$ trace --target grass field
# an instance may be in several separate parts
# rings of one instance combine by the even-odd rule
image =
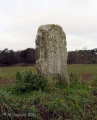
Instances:
[[[97,73],[97,64],[84,64],[86,65],[82,64],[75,64],[71,65],[68,65],[67,67],[69,75],[70,73],[77,74],[92,74],[96,75]],[[32,69],[35,73],[35,67],[31,66],[26,66],[28,67],[0,67],[0,73],[2,73],[4,77],[14,77],[17,71],[24,71],[28,69]]]
[[[82,81],[83,78],[83,82],[85,80],[86,81],[91,79],[95,77],[96,76],[97,78],[97,64],[86,64],[88,65],[81,64],[83,65],[79,64],[80,65],[76,64],[72,64],[74,65],[68,65],[67,67],[69,75],[72,73],[75,74],[77,74]],[[22,72],[20,71],[25,71],[29,69],[31,69],[35,74],[35,67],[31,66],[27,66],[25,67],[0,67],[0,77],[4,79],[15,79],[16,72],[18,71]]]
[[[10,78],[8,77],[13,78],[15,78],[15,75],[17,71],[21,71],[19,72],[24,71],[25,71],[29,69],[32,69],[33,72],[35,72],[35,68],[31,66],[28,66],[24,67],[0,67],[0,72],[4,78]]]
[[[76,74],[77,74],[80,80],[84,82],[86,82],[90,81],[95,78],[97,78],[97,64],[75,64],[71,65],[68,65],[68,70],[69,76],[71,73]]]
[[[4,85],[9,86],[13,84],[15,80],[16,76],[16,74],[19,70],[19,72],[23,72],[28,70],[31,69],[35,74],[35,67],[31,66],[27,66],[25,67],[0,67],[0,87]]]
[[[94,74],[95,75],[96,74],[97,76],[97,64],[75,64],[71,65],[68,65],[68,72],[71,73],[85,74]]]

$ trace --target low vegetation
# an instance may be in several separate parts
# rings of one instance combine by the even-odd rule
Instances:
[[[30,119],[39,120],[96,120],[97,118],[97,78],[93,79],[89,82],[88,83],[84,83],[79,80],[79,78],[78,74],[73,74],[75,73],[70,74],[70,79],[71,83],[68,87],[64,81],[60,81],[52,80],[51,79],[47,80],[42,76],[37,75],[30,69],[25,70],[27,71],[20,71],[16,73],[16,80],[14,84],[10,87],[5,87],[3,85],[0,89],[0,113],[1,113],[0,119],[10,119],[15,120],[16,118],[30,120]]]
[[[44,90],[45,89],[47,80],[42,76],[41,75],[33,74],[31,70],[23,72],[22,73],[18,72],[16,74],[16,81],[12,88],[12,92],[17,94],[21,94],[26,92],[38,90]]]

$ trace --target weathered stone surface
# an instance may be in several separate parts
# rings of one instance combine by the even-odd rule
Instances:
[[[66,36],[63,30],[59,25],[50,24],[48,25],[43,25],[39,27],[38,32],[36,38],[36,63],[37,73],[43,74],[44,75],[48,77],[52,77],[56,79],[65,79],[63,80],[68,81],[68,76],[66,64],[67,64],[67,55],[66,40]]]

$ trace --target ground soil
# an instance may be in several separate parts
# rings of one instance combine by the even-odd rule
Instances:
[[[82,74],[80,75],[79,76],[80,80],[83,82],[87,82],[91,81],[94,77],[94,75],[92,74]]]
[[[1,80],[0,81],[0,87],[5,86],[9,87],[13,85],[15,83],[15,79],[10,78],[6,78]]]

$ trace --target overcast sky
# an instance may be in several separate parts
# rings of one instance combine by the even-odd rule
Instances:
[[[87,48],[85,49],[90,49],[97,48],[97,0],[0,0],[0,50],[2,50],[6,48],[14,50],[22,50],[28,48],[35,48],[35,40],[37,32],[37,30],[40,25],[47,24],[56,24],[61,25],[63,29],[66,34],[67,40],[67,47],[68,51],[71,50],[77,50]]]

